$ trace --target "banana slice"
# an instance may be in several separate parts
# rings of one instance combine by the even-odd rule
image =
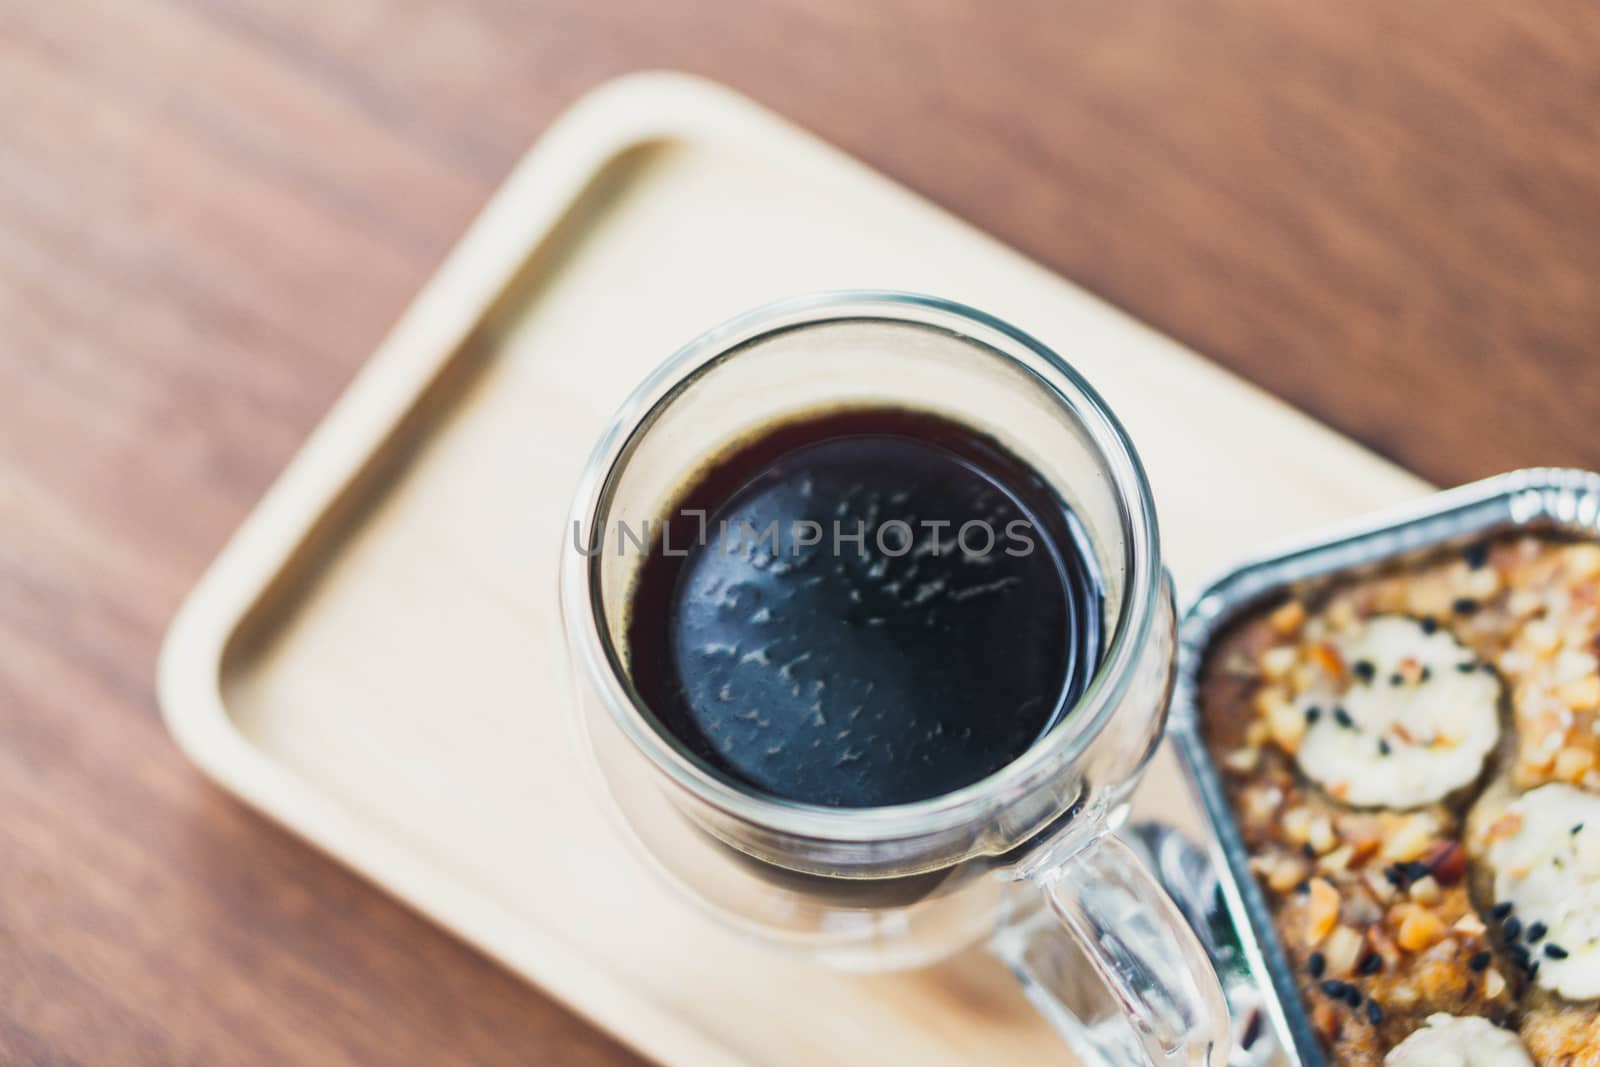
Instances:
[[[1333,641],[1347,679],[1346,687],[1313,687],[1297,700],[1308,727],[1295,755],[1303,771],[1336,798],[1353,805],[1410,808],[1432,803],[1475,781],[1499,738],[1501,685],[1497,677],[1479,666],[1476,657],[1450,634],[1426,622],[1404,616],[1374,616]]]
[[[1414,1032],[1388,1053],[1383,1062],[1385,1067],[1534,1067],[1532,1059],[1518,1036],[1480,1017],[1461,1017],[1438,1013],[1428,1017],[1425,1027]]]
[[[1484,831],[1489,843],[1484,855],[1494,872],[1494,899],[1503,905],[1509,903],[1518,922],[1518,935],[1538,967],[1533,979],[1537,985],[1572,1001],[1600,998],[1600,797],[1562,783],[1539,787],[1512,800]]]

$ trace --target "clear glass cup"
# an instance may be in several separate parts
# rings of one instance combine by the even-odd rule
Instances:
[[[561,564],[561,608],[577,686],[576,725],[599,785],[645,861],[673,885],[735,927],[834,967],[872,971],[926,965],[982,940],[1005,960],[1087,1066],[1225,1064],[1229,1030],[1226,1006],[1207,955],[1171,900],[1113,830],[1162,735],[1173,668],[1175,608],[1162,562],[1151,490],[1128,436],[1096,392],[1059,356],[1023,332],[975,309],[932,298],[887,292],[845,292],[786,301],[743,315],[691,342],[637,387],[599,440],[578,487]],[[691,473],[738,438],[795,414],[887,405],[942,415],[1000,441],[1051,483],[1076,513],[1103,581],[1106,635],[1097,671],[1075,708],[1014,761],[979,782],[918,803],[851,809],[812,806],[760,794],[704,764],[657,724],[631,684],[623,642],[628,595],[644,554],[592,540],[667,515]]]

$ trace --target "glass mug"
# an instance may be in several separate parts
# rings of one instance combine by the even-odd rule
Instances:
[[[1113,830],[1162,734],[1173,668],[1175,608],[1160,554],[1152,494],[1132,443],[1100,397],[1071,367],[1037,340],[982,312],[946,301],[891,292],[845,292],[787,301],[750,312],[696,339],[655,371],[629,397],[599,440],[578,485],[561,565],[561,608],[578,691],[577,728],[603,792],[648,864],[726,923],[836,968],[882,970],[926,965],[986,939],[1087,1066],[1220,1067],[1227,1059],[1228,1014],[1218,982],[1202,947],[1170,898]],[[687,477],[739,438],[796,414],[884,405],[937,414],[998,440],[1054,487],[1075,513],[1102,583],[1105,635],[1096,672],[1076,705],[1011,763],[981,781],[923,801],[873,808],[828,808],[766,796],[711,769],[657,723],[630,683],[624,648],[625,611],[644,553],[612,551],[603,541],[621,524],[636,532],[670,512]]]

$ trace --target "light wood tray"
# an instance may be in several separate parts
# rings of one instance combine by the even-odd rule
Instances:
[[[161,665],[161,701],[178,742],[215,780],[659,1061],[684,1067],[1067,1062],[1063,1050],[998,966],[977,952],[923,974],[847,978],[817,971],[725,932],[645,878],[577,778],[563,718],[568,693],[554,582],[564,513],[581,464],[606,417],[644,372],[705,327],[768,300],[824,288],[879,287],[929,292],[972,303],[1034,332],[1088,374],[1127,423],[1154,480],[1168,556],[1182,587],[1269,540],[1422,492],[1420,482],[1237,380],[797,129],[720,88],[678,75],[650,74],[619,80],[572,108],[529,155],[193,593],[170,632]],[[1157,765],[1140,804],[1183,821],[1186,805],[1167,766]]]

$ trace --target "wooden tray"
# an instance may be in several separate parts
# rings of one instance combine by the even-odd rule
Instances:
[[[929,292],[976,304],[1034,332],[1088,374],[1124,418],[1152,473],[1170,562],[1182,586],[1277,537],[1418,494],[1423,484],[1237,380],[783,121],[718,87],[678,75],[645,73],[609,85],[575,106],[532,151],[195,590],[171,629],[161,662],[161,702],[180,745],[220,783],[662,1063],[690,1067],[733,1065],[1065,1063],[1064,1051],[997,965],[977,952],[926,973],[870,977],[829,975],[738,939],[648,881],[575,777],[564,716],[568,685],[554,588],[563,514],[584,456],[607,415],[643,373],[709,324],[771,299],[822,288],[883,287]],[[1182,819],[1174,776],[1158,765],[1140,803]]]

